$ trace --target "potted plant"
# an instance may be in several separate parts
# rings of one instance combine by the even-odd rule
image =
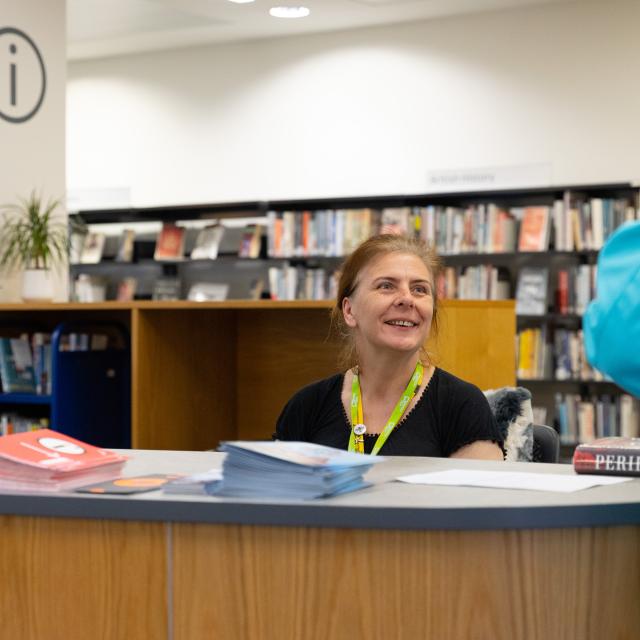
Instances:
[[[0,227],[0,267],[9,270],[20,268],[23,270],[22,295],[23,300],[51,300],[53,296],[53,284],[51,276],[51,268],[65,263],[68,249],[68,235],[66,225],[61,221],[56,221],[54,213],[61,204],[59,200],[50,200],[45,204],[42,198],[34,190],[27,199],[20,199],[18,204],[11,204],[0,206],[0,210],[4,213],[3,221]]]

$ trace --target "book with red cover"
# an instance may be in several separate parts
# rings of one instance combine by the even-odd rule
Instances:
[[[628,437],[609,437],[597,439],[589,443],[579,445],[574,452],[573,461],[574,468],[577,473],[636,476],[640,476],[640,438]]]
[[[165,223],[160,232],[157,239],[154,255],[154,260],[183,260],[184,254],[185,229],[174,225]]]
[[[524,209],[519,235],[518,250],[534,252],[539,251],[544,251],[548,249],[549,235],[549,217],[550,219],[549,207],[543,206],[529,206]]]
[[[40,491],[60,490],[117,477],[127,457],[112,451],[88,444],[61,433],[46,429],[32,431],[0,437],[0,489]]]

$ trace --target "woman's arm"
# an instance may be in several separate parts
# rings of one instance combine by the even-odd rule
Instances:
[[[502,461],[504,458],[503,453],[499,445],[494,442],[485,440],[479,440],[461,447],[449,456],[452,458],[481,459],[488,460],[498,460]]]

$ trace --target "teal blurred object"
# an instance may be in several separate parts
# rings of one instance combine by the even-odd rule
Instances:
[[[589,305],[583,319],[583,326],[586,354],[591,365],[609,376],[621,387],[633,395],[640,397],[640,221],[625,223],[612,234],[598,256],[596,297]]]

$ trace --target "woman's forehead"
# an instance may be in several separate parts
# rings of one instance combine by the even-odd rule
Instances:
[[[431,279],[431,272],[420,257],[412,253],[395,252],[378,255],[366,265],[363,268],[360,273],[360,278],[374,278],[386,276],[393,277],[404,277],[408,276],[412,279]]]

